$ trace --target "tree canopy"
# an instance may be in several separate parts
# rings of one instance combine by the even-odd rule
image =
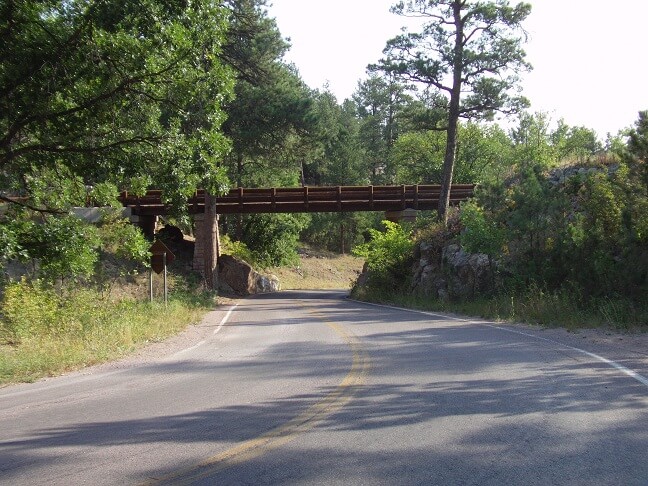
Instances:
[[[436,127],[447,132],[443,167],[442,192],[439,204],[439,216],[445,220],[457,148],[457,126],[460,118],[471,119],[492,118],[495,112],[514,113],[527,104],[523,97],[509,93],[518,81],[518,73],[529,68],[522,45],[524,34],[521,24],[530,12],[531,6],[523,2],[511,7],[507,0],[483,1],[451,0],[410,0],[397,3],[391,10],[398,15],[422,17],[429,20],[423,26],[421,32],[413,33],[406,32],[388,41],[384,52],[386,56],[372,69],[378,69],[407,81],[422,84],[425,89],[434,92],[434,104],[446,112],[444,122]]]
[[[140,2],[67,0],[43,2],[4,2],[0,8],[0,129],[0,169],[5,189],[34,197],[34,188],[25,181],[29,175],[54,170],[85,185],[107,182],[126,189],[141,189],[153,184],[165,190],[169,199],[179,203],[199,186],[216,188],[225,181],[217,163],[228,148],[228,142],[219,129],[225,117],[221,105],[231,97],[234,76],[220,58],[227,27],[227,12],[218,1],[145,0]]]

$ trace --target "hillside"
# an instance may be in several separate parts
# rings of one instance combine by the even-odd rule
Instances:
[[[280,279],[281,288],[285,290],[296,289],[349,289],[360,273],[365,260],[349,255],[342,255],[322,250],[318,250],[302,245],[299,250],[299,264],[288,267],[275,267],[267,269],[267,272],[275,275]]]

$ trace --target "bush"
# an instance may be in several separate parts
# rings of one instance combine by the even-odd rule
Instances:
[[[28,282],[24,279],[20,281],[8,284],[5,288],[2,303],[2,318],[0,322],[0,336],[6,343],[15,344],[39,334],[52,334],[57,326],[58,302],[56,294],[51,289],[46,289],[40,281]]]
[[[364,258],[370,274],[370,285],[375,288],[394,289],[405,283],[408,277],[413,256],[414,242],[412,238],[412,232],[396,223],[388,221],[383,221],[386,231],[383,233],[373,229],[369,230],[371,240],[367,243],[354,247],[352,253],[356,256]]]
[[[190,282],[177,278],[167,306],[159,302],[140,302],[127,298],[112,300],[89,288],[67,288],[57,290],[41,281],[28,282],[24,280],[8,284],[1,303],[2,311],[0,318],[0,385],[13,382],[28,381],[118,357],[145,343],[161,340],[181,330],[188,324],[199,321],[205,311],[213,306],[213,294],[202,292]]]
[[[298,260],[297,247],[300,232],[306,227],[309,219],[307,215],[299,214],[258,214],[244,217],[243,234],[242,241],[246,244],[258,265],[265,267],[295,264]]]
[[[234,241],[227,235],[223,235],[220,239],[221,251],[222,253],[233,256],[246,262],[254,266],[256,263],[254,256],[245,243],[238,241]]]

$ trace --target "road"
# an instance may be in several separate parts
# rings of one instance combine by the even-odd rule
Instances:
[[[165,356],[92,369],[62,377],[0,389],[0,484],[27,485],[202,484],[206,485],[313,484],[367,485],[436,484],[486,485],[523,484],[648,485],[648,354],[623,355],[611,348],[589,349],[578,346],[578,336],[557,341],[550,332],[369,305],[346,300],[341,292],[284,292],[240,300],[236,307],[213,311],[199,328],[201,335]]]

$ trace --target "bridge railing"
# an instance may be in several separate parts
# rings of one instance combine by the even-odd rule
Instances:
[[[437,208],[440,195],[440,185],[401,185],[397,186],[308,186],[292,188],[236,188],[223,195],[216,197],[217,212],[221,214],[250,213],[366,211],[387,211],[408,209],[427,210]],[[136,214],[165,214],[169,208],[162,202],[162,192],[153,190],[142,196],[134,196],[125,192],[120,195],[120,201],[126,206],[132,207]],[[450,198],[452,205],[472,197],[475,186],[471,184],[456,184],[451,187]],[[205,192],[199,189],[188,201],[190,213],[204,212]]]

